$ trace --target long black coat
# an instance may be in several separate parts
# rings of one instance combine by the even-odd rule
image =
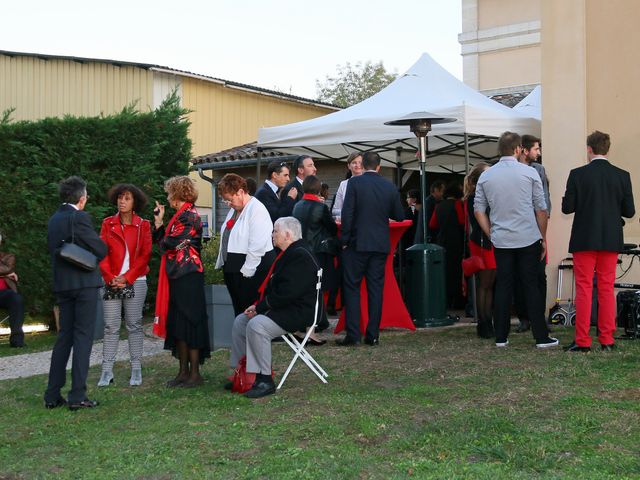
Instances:
[[[59,258],[56,253],[63,241],[71,242],[71,221],[74,221],[74,243],[93,253],[100,261],[107,255],[107,247],[94,229],[90,215],[83,211],[77,211],[72,205],[62,204],[49,220],[47,238],[53,273],[53,289],[54,293],[84,288],[101,287],[103,283],[99,268],[90,272],[81,269]]]
[[[602,251],[621,252],[623,248],[623,234],[621,217],[631,218],[635,213],[631,181],[629,173],[612,165],[606,159],[594,159],[587,165],[571,170],[567,182],[565,194],[562,201],[562,212],[566,214],[575,213],[569,245],[569,252],[592,251]]]
[[[323,203],[318,201],[304,199],[295,205],[292,215],[300,221],[302,227],[303,237],[310,248],[314,253],[320,252],[320,245],[322,241],[328,238],[337,236],[337,226],[329,211],[328,207]]]
[[[290,245],[277,261],[266,288],[264,297],[256,306],[257,313],[266,315],[282,328],[289,332],[302,331],[313,323],[313,319],[316,299],[316,288],[318,264],[303,240],[298,240]]]

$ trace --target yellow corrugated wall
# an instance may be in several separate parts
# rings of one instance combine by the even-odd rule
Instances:
[[[190,137],[193,141],[192,155],[197,156],[220,151],[257,140],[259,128],[280,125],[304,120],[328,114],[336,110],[296,102],[228,87],[216,83],[185,77],[182,82],[183,106],[192,111],[189,117],[192,124],[190,128]],[[209,185],[198,178],[200,194],[198,206],[211,206],[211,195]]]
[[[147,111],[153,104],[153,73],[141,68],[130,66],[116,66],[108,63],[92,62],[82,63],[66,59],[43,59],[26,56],[11,57],[0,54],[0,112],[10,108],[15,108],[12,118],[16,120],[35,120],[48,117],[68,114],[78,116],[93,116],[118,112],[127,105],[136,102],[138,110]]]

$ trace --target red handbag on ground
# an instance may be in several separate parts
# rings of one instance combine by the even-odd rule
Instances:
[[[239,361],[237,366],[234,371],[231,381],[232,381],[232,392],[240,393],[244,393],[251,389],[255,381],[256,377],[256,373],[250,373],[246,371],[246,363],[247,359],[245,354]],[[273,377],[273,369],[271,373]]]

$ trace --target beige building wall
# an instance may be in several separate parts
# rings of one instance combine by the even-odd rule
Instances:
[[[191,122],[190,135],[192,142],[192,156],[198,156],[216,152],[251,142],[256,141],[259,128],[280,125],[309,119],[333,112],[333,108],[317,106],[273,96],[260,94],[201,79],[185,77],[182,82],[183,106],[191,111],[188,118]],[[197,203],[199,207],[211,209],[211,185],[194,173],[193,178],[197,180],[200,196]]]
[[[462,32],[459,37],[463,59],[464,82],[483,93],[492,95],[505,93],[529,91],[540,83],[540,0],[462,0]]]
[[[77,116],[93,116],[118,112],[124,107],[136,101],[139,110],[148,110],[153,104],[153,75],[151,71],[132,66],[117,66],[112,64],[99,62],[80,62],[67,59],[43,58],[28,56],[8,56],[0,53],[0,113],[10,108],[16,108],[11,118],[15,120],[34,120],[66,114]]]
[[[551,219],[548,232],[550,251],[548,274],[549,280],[548,299],[555,297],[557,268],[558,262],[567,255],[568,244],[573,216],[560,213],[561,201],[569,171],[586,163],[586,135],[596,129],[609,133],[613,139],[609,157],[612,163],[629,171],[635,191],[636,206],[640,206],[639,188],[640,170],[637,166],[635,142],[637,135],[636,117],[640,106],[640,98],[634,93],[640,81],[640,68],[634,46],[640,43],[640,34],[634,22],[640,16],[640,3],[635,0],[542,0],[542,95],[542,132],[544,147],[545,166],[551,181],[552,201],[556,207]],[[637,214],[624,228],[625,242],[640,243],[640,227]],[[623,280],[640,284],[640,270],[636,266]],[[630,260],[622,256],[625,267]]]

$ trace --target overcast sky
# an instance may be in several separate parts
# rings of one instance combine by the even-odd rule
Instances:
[[[308,97],[316,98],[316,81],[336,73],[336,66],[349,62],[382,61],[388,71],[405,72],[425,51],[458,78],[462,78],[462,64],[457,36],[461,29],[461,0],[184,0],[180,2],[137,0],[114,0],[97,2],[90,0],[19,0],[3,2],[0,32],[0,50],[98,58],[156,64]]]

